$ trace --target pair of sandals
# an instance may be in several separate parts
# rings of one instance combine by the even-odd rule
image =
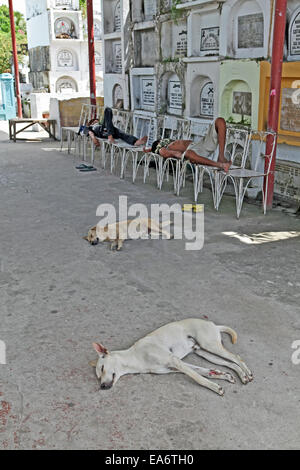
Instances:
[[[78,166],[76,166],[76,170],[77,169],[81,172],[90,172],[97,171],[97,169],[91,165],[81,164]]]

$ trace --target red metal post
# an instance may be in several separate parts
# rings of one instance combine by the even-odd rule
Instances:
[[[17,51],[16,38],[15,31],[14,14],[13,5],[13,1],[9,0],[10,21],[11,27],[12,46],[13,50],[13,56],[14,66],[15,78],[16,96],[17,100],[18,116],[20,118],[22,118],[22,111],[21,96],[20,92],[19,71],[18,60]]]
[[[273,37],[272,61],[270,87],[269,109],[268,120],[268,130],[278,132],[280,105],[283,58],[283,51],[285,38],[286,20],[287,0],[276,0]],[[273,201],[274,187],[277,145],[276,147],[273,160],[270,171],[271,171],[268,180],[265,180],[264,191],[267,191],[267,208],[272,208]],[[266,147],[266,155],[270,155],[273,143],[273,139],[271,135],[267,140]],[[266,160],[266,171],[268,166],[268,161]]]
[[[94,32],[94,23],[93,4],[93,0],[87,0],[87,9],[88,31],[89,55],[89,62],[90,84],[90,99],[92,105],[96,105],[96,80],[95,59],[95,55]]]

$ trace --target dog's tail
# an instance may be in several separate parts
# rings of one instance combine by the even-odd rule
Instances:
[[[237,334],[234,330],[229,327],[225,326],[220,326],[218,327],[220,331],[220,332],[224,332],[230,335],[231,337],[232,342],[234,345],[237,341]]]

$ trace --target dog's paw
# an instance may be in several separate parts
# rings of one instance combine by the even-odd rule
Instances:
[[[225,390],[221,387],[218,388],[218,393],[220,396],[224,396],[225,391],[223,391]]]
[[[237,383],[236,382],[236,380],[232,374],[228,373],[226,373],[225,376],[226,376],[226,380],[233,384]]]

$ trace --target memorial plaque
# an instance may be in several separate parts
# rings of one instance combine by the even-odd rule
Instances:
[[[58,67],[68,68],[72,68],[74,66],[73,53],[67,50],[63,50],[58,53],[57,59],[57,63]]]
[[[56,0],[56,7],[61,7],[65,8],[66,7],[72,7],[72,0]]]
[[[264,46],[264,17],[263,13],[253,14],[238,17],[238,49],[245,48],[247,49],[252,48],[260,48]]]
[[[179,36],[176,42],[176,55],[182,56],[186,56],[187,54],[187,31],[183,29],[179,32],[178,36]]]
[[[213,83],[209,82],[202,88],[200,98],[200,115],[202,116],[209,117],[213,117],[214,113],[214,90]]]
[[[121,6],[120,1],[118,1],[115,8],[114,17],[114,31],[117,32],[121,31]]]
[[[154,106],[155,104],[155,84],[154,79],[148,78],[142,78],[141,80],[142,84],[141,85],[142,100],[142,105],[150,106]]]
[[[157,0],[144,0],[144,14],[145,20],[152,20],[155,16],[157,12]]]
[[[169,80],[169,107],[171,108],[178,109],[182,110],[182,89],[180,81],[173,80]]]
[[[122,48],[121,43],[114,43],[113,46],[114,67],[114,72],[117,73],[122,73]]]
[[[219,46],[220,28],[218,27],[212,27],[210,28],[202,28],[201,31],[201,37],[200,50],[203,51],[212,51],[219,50]]]
[[[300,133],[300,103],[295,104],[292,100],[292,96],[296,89],[286,88],[282,90],[282,100],[281,115],[280,126],[281,130]]]
[[[290,45],[290,55],[300,55],[300,12],[296,17],[293,23],[291,28]]]
[[[232,111],[234,114],[238,114],[244,116],[251,116],[252,114],[252,93],[250,92],[233,92],[233,104]]]

